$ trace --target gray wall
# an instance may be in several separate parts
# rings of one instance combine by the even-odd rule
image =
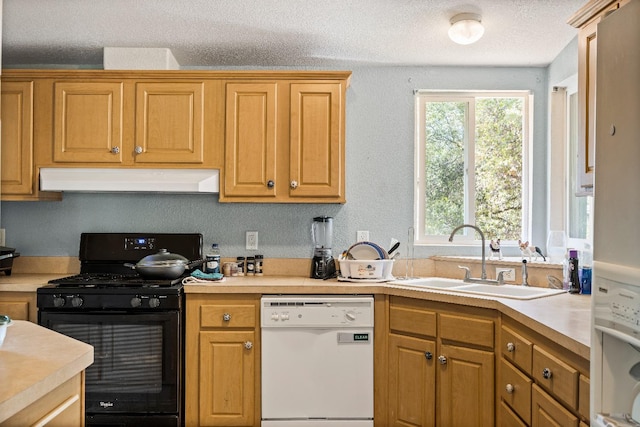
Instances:
[[[312,255],[310,231],[311,217],[322,215],[334,216],[334,247],[338,250],[345,249],[355,241],[356,230],[369,230],[371,240],[386,246],[393,236],[402,242],[401,253],[406,254],[407,231],[413,220],[414,105],[413,90],[418,89],[448,89],[493,90],[529,89],[534,93],[533,182],[533,244],[543,245],[546,238],[547,162],[547,142],[548,68],[531,68],[363,67],[354,69],[347,97],[346,125],[347,203],[342,205],[219,204],[216,196],[206,195],[97,194],[65,194],[62,202],[2,202],[1,225],[7,232],[7,245],[18,248],[23,256],[77,256],[80,232],[115,231],[202,232],[206,243],[219,242],[224,257],[246,254],[244,247],[245,230],[258,230],[260,251],[267,257],[307,258]],[[479,247],[463,248],[451,245],[415,247],[415,256],[422,257],[436,254],[479,255]],[[514,248],[506,253],[517,254]]]

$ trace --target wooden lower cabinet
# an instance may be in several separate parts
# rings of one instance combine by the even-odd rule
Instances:
[[[532,427],[578,427],[579,423],[579,419],[565,408],[548,394],[544,392],[541,388],[534,384],[532,387]]]
[[[84,391],[84,372],[81,372],[53,390],[42,398],[33,403],[2,423],[0,423],[1,427],[21,427],[25,426],[52,427],[79,427],[85,425]]]
[[[377,418],[375,426],[482,426],[491,427],[495,425],[494,393],[495,357],[493,350],[494,345],[495,311],[403,298],[391,297],[389,305],[389,323],[387,372],[388,400],[387,423]],[[384,399],[384,394],[377,391],[377,399]]]
[[[36,292],[0,292],[0,313],[7,315],[12,319],[17,320],[27,320],[37,324]]]
[[[187,294],[186,361],[186,382],[185,425],[190,426],[256,426],[260,424],[260,364],[259,296]]]

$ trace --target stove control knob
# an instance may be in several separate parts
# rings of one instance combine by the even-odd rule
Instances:
[[[83,300],[80,296],[74,296],[71,301],[73,307],[78,308],[82,306],[84,301]]]
[[[154,308],[156,308],[160,306],[160,299],[157,297],[153,297],[149,298],[149,307]]]
[[[140,296],[134,296],[130,301],[130,303],[131,307],[135,308],[140,307],[142,303],[142,298],[141,300]]]
[[[65,298],[61,296],[57,295],[53,296],[53,301],[54,307],[59,308],[64,306],[66,302]]]

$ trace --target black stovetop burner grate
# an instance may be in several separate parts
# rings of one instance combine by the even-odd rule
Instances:
[[[81,288],[86,287],[153,287],[172,286],[181,282],[183,277],[172,279],[145,279],[138,275],[133,274],[96,273],[81,273],[81,274],[70,276],[49,281],[49,284],[55,285],[60,288],[71,287],[77,287]]]

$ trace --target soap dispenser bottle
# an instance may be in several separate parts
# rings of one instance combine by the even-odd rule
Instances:
[[[578,252],[576,249],[571,249],[569,252],[568,268],[570,281],[569,286],[569,293],[576,294],[580,293],[579,267]]]

